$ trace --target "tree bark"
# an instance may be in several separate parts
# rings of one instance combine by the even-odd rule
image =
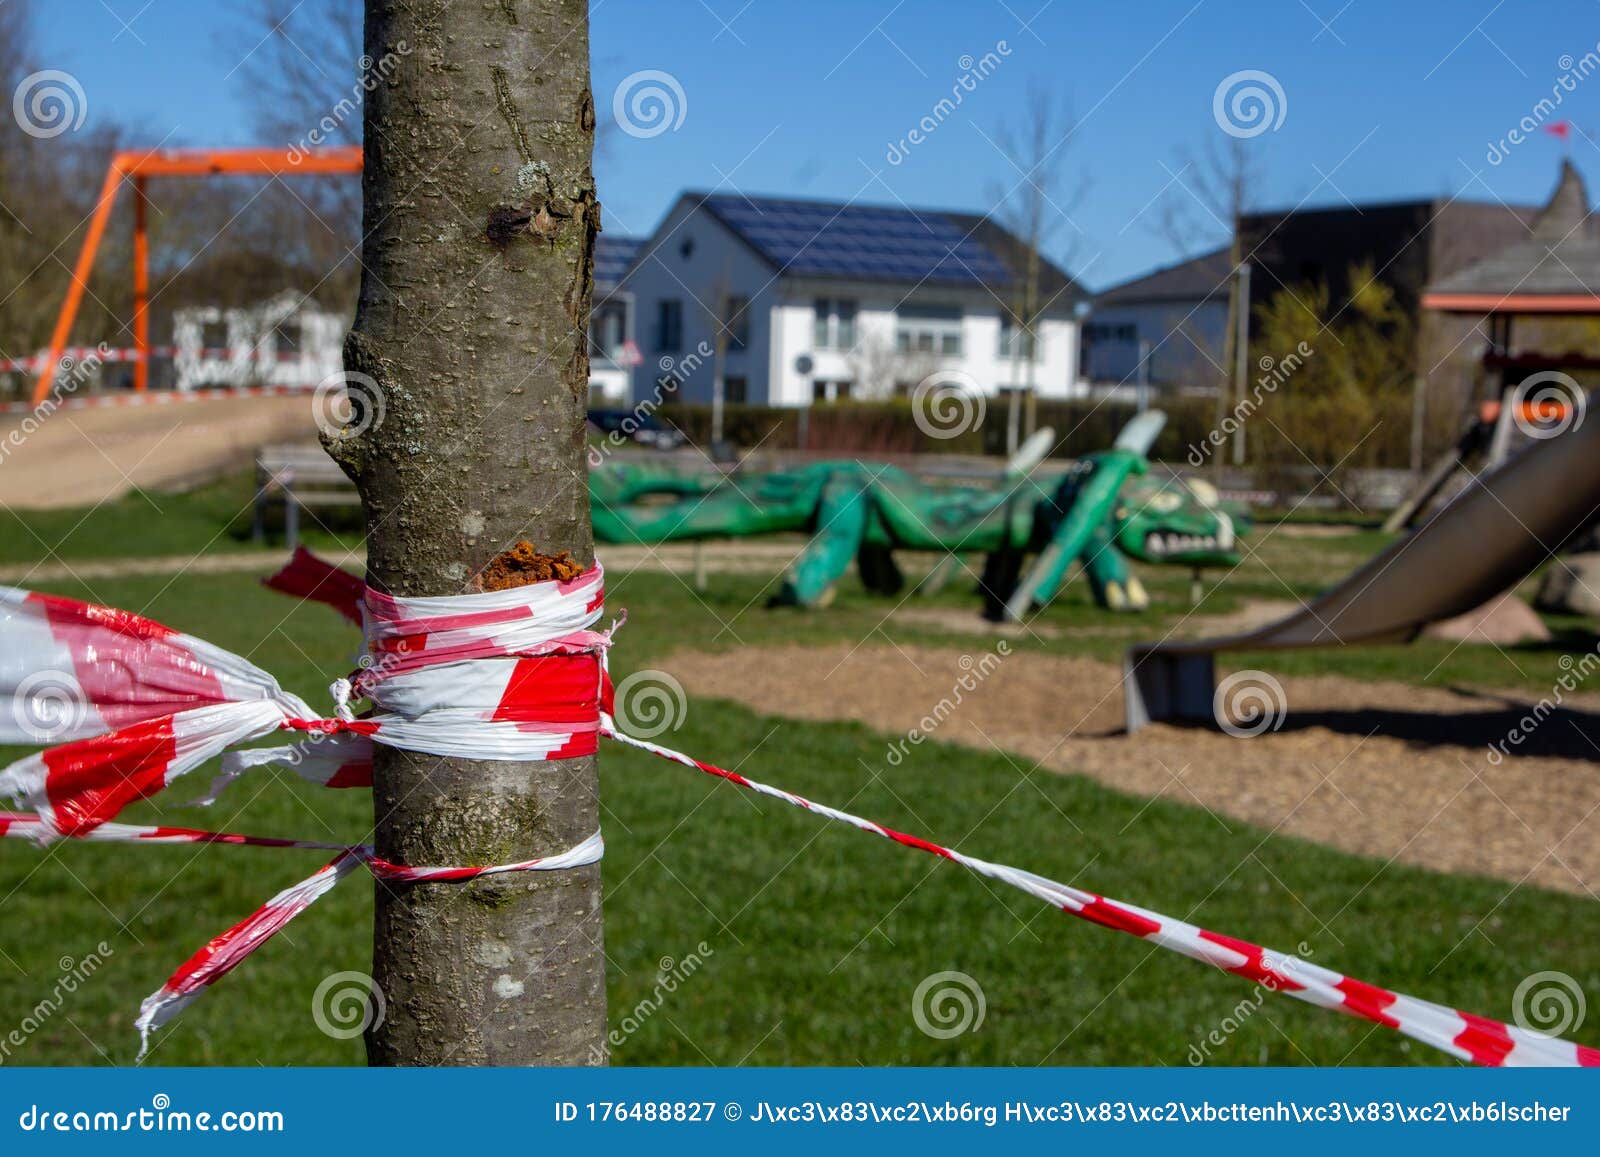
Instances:
[[[357,319],[345,345],[346,385],[355,405],[348,423],[323,441],[360,490],[367,522],[368,583],[399,596],[462,594],[491,557],[520,539],[591,562],[592,543],[583,452],[593,245],[600,222],[591,169],[594,111],[589,82],[587,0],[367,0],[363,45],[372,61],[398,56],[398,67],[366,94],[363,271]],[[470,884],[383,885],[377,889],[373,972],[385,1015],[366,1034],[371,1064],[602,1064],[605,1017],[599,865],[569,871],[513,873]],[[412,866],[493,864],[553,853],[575,845],[598,828],[597,774],[594,759],[525,763],[431,757],[379,746],[374,769],[375,840],[379,856]]]

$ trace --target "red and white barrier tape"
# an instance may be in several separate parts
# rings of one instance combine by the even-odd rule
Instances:
[[[209,754],[275,727],[314,733],[293,747],[234,753],[222,781],[264,761],[321,766],[310,778],[336,787],[370,783],[371,742],[481,758],[544,759],[589,754],[599,734],[952,863],[1035,896],[1073,916],[1134,936],[1309,1003],[1384,1025],[1458,1058],[1486,1065],[1600,1065],[1600,1051],[1366,984],[1318,965],[1015,868],[973,857],[617,731],[604,661],[611,634],[591,630],[603,611],[602,572],[598,566],[573,580],[451,598],[398,600],[371,590],[302,553],[268,584],[333,605],[364,620],[369,665],[335,685],[336,718],[316,720],[268,676],[238,657],[125,612],[15,591],[0,595],[0,640],[11,645],[0,659],[0,691],[10,689],[17,703],[35,703],[40,672],[61,677],[95,713],[73,721],[72,735],[93,734],[16,764],[0,775],[0,786],[32,803],[34,814],[0,816],[0,835],[249,844],[325,849],[330,845],[167,828],[140,828],[110,822],[126,803],[154,793]],[[487,868],[408,868],[376,860],[368,847],[345,848],[317,874],[286,890],[196,954],[142,1006],[138,1024],[145,1038],[344,876],[363,864],[383,878],[417,881],[462,880],[497,872],[573,867],[599,860],[599,833],[560,856]],[[344,704],[351,695],[367,695],[375,710],[358,721]]]
[[[1600,1066],[1600,1051],[1371,985],[1290,955],[1204,929],[1179,919],[1067,885],[1013,867],[979,859],[748,778],[665,747],[627,736],[607,723],[601,732],[607,737],[732,782],[747,789],[901,844],[945,859],[1027,893],[1071,915],[1134,936],[1310,1004],[1384,1025],[1458,1058],[1489,1066]]]
[[[81,396],[68,396],[56,399],[47,405],[49,410],[72,410],[108,407],[181,404],[225,401],[249,398],[311,395],[318,389],[317,383],[306,384],[241,387],[209,387],[183,391],[166,389],[141,392],[126,390]],[[40,408],[29,402],[14,402],[0,406],[0,413],[32,414]]]
[[[271,363],[286,364],[301,361],[304,356],[299,350],[275,350],[270,353],[255,347],[246,347],[237,350],[231,347],[206,347],[192,351],[188,356],[196,360],[226,361],[237,366]],[[60,369],[69,370],[79,363],[93,361],[105,364],[126,364],[141,360],[140,351],[135,347],[87,347],[65,347],[56,358]],[[50,351],[44,350],[35,354],[17,358],[0,359],[0,372],[37,373],[50,362]],[[151,360],[167,360],[185,356],[185,351],[177,346],[149,347],[146,353]]]
[[[396,882],[457,882],[510,872],[565,869],[598,862],[603,854],[603,840],[598,832],[568,851],[548,857],[488,867],[406,867],[378,858],[370,846],[344,846],[330,843],[262,837],[185,828],[104,823],[81,838],[109,842],[210,843],[335,851],[340,854],[311,876],[278,893],[250,915],[199,949],[154,993],[144,999],[135,1023],[141,1035],[141,1061],[148,1050],[150,1034],[177,1014],[356,868],[366,866],[376,878]],[[0,812],[0,836],[40,839],[50,838],[50,829],[34,815]]]
[[[57,360],[60,369],[69,370],[79,363],[88,360],[108,364],[138,361],[138,351],[133,348],[103,348],[90,346],[86,347],[67,347],[61,350]],[[44,350],[32,355],[0,360],[0,373],[9,372],[36,373],[51,361],[49,350]],[[151,349],[151,357],[162,356],[163,350]]]

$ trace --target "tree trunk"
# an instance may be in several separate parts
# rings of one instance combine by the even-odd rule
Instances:
[[[366,95],[363,272],[357,319],[344,347],[348,391],[356,405],[347,425],[323,440],[360,490],[368,526],[368,582],[401,596],[460,594],[493,555],[524,537],[545,553],[567,549],[584,564],[593,558],[583,451],[593,246],[599,219],[591,169],[594,111],[589,82],[586,0],[469,0],[452,4],[367,0],[364,51],[375,63],[396,57],[398,65]],[[568,871],[516,873],[465,884],[378,885],[373,977],[383,997],[384,1015],[366,1034],[372,1064],[601,1064],[605,1022],[600,875],[596,865]],[[431,757],[379,746],[374,769],[375,840],[379,856],[410,865],[480,865],[524,859],[567,849],[597,829],[597,777],[594,759],[525,763]]]

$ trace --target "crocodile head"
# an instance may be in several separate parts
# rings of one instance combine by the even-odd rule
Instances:
[[[1212,484],[1194,477],[1147,477],[1131,479],[1121,492],[1113,514],[1118,546],[1139,561],[1195,566],[1231,566],[1239,563],[1238,536],[1248,529],[1248,518],[1222,505]]]

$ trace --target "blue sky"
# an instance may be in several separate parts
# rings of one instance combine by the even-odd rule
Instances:
[[[593,89],[604,118],[622,81],[645,70],[667,73],[681,92],[681,124],[650,137],[608,128],[596,163],[601,197],[613,232],[646,233],[683,188],[714,188],[984,211],[1018,176],[992,143],[1001,122],[1014,121],[1030,83],[1050,85],[1082,120],[1064,149],[1064,183],[1090,182],[1082,203],[1057,205],[1048,248],[1097,288],[1180,256],[1158,227],[1163,199],[1190,196],[1181,154],[1224,139],[1212,110],[1219,82],[1242,69],[1268,73],[1282,90],[1282,123],[1245,142],[1267,173],[1260,200],[1272,207],[1454,195],[1476,200],[1540,201],[1553,185],[1562,143],[1538,132],[1493,165],[1486,156],[1587,53],[1600,54],[1600,6],[1587,0],[1100,0],[600,0],[592,5]],[[188,144],[250,145],[251,138],[246,87],[237,69],[243,0],[49,0],[41,5],[38,66],[70,71],[86,91],[90,122],[113,116],[146,135]],[[1600,73],[1571,83],[1558,113],[1578,126],[1570,148],[1579,166],[1600,177]],[[999,61],[898,165],[886,157],[987,52]]]

